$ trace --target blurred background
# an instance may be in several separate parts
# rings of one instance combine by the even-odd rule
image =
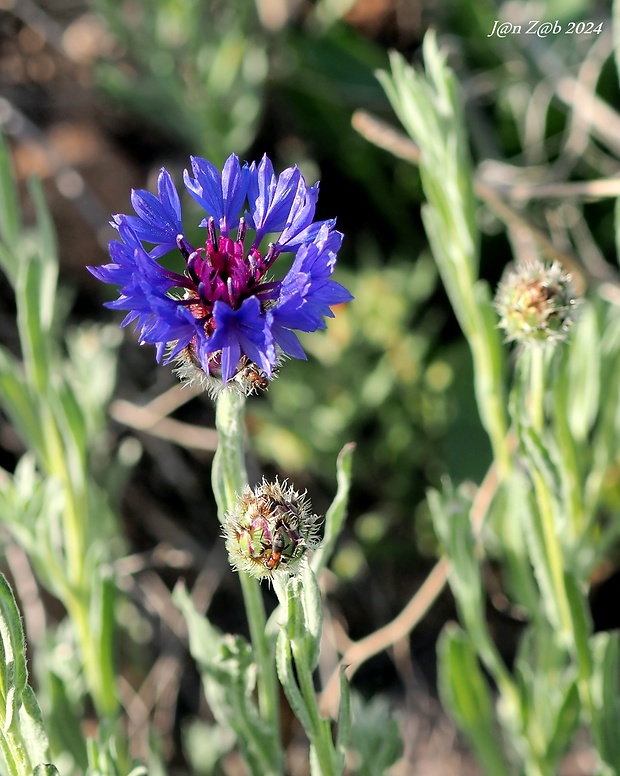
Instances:
[[[190,154],[205,156],[218,165],[233,151],[248,162],[268,153],[277,169],[297,163],[309,183],[321,180],[318,218],[335,217],[346,236],[335,277],[355,295],[355,302],[336,311],[325,332],[303,339],[309,362],[288,361],[266,394],[248,400],[251,478],[277,475],[308,491],[317,512],[324,512],[335,492],[335,458],[345,442],[357,443],[348,521],[326,585],[330,627],[336,644],[363,637],[393,618],[417,590],[436,560],[437,548],[424,500],[426,490],[447,475],[456,483],[482,480],[492,457],[474,403],[469,352],[441,288],[420,220],[421,189],[416,167],[401,154],[387,127],[397,125],[374,71],[388,67],[388,52],[395,48],[416,64],[424,32],[434,26],[460,83],[477,175],[511,203],[511,218],[522,217],[568,255],[578,255],[588,274],[603,278],[615,259],[613,199],[592,197],[580,202],[553,195],[553,184],[613,177],[620,172],[620,131],[603,108],[618,105],[618,77],[614,66],[610,2],[533,2],[373,0],[0,0],[0,127],[9,140],[20,186],[33,174],[41,178],[58,233],[63,299],[72,327],[101,326],[111,400],[100,456],[121,462],[108,480],[121,520],[126,601],[120,609],[119,655],[132,745],[137,756],[155,734],[171,773],[211,773],[201,764],[199,720],[209,720],[169,592],[181,576],[200,595],[212,621],[226,631],[245,628],[238,579],[229,571],[210,487],[210,464],[214,448],[213,407],[208,397],[179,387],[171,369],[156,366],[153,349],[138,347],[134,333],[111,326],[122,319],[101,306],[110,294],[84,268],[106,262],[110,213],[131,213],[130,188],[154,188],[159,167],[166,166],[179,185]],[[446,774],[479,772],[436,700],[435,641],[442,626],[455,612],[445,592],[405,643],[366,662],[353,684],[366,697],[382,696],[404,735],[404,754],[395,773]],[[479,211],[482,275],[495,286],[512,257],[503,217],[485,201]],[[602,23],[598,34],[490,36],[496,19],[524,23],[534,19]],[[520,620],[495,597],[493,569],[489,569],[489,620],[508,660],[519,632]],[[0,279],[0,339],[19,352],[12,295]],[[10,471],[24,450],[8,422],[0,419],[0,464]],[[546,198],[529,197],[533,184],[552,186]],[[564,772],[581,774],[578,750]],[[575,98],[574,81],[597,100]],[[273,609],[276,596],[265,586],[267,605]],[[190,224],[192,203],[186,199],[184,221]]]

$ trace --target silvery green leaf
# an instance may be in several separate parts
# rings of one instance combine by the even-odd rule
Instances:
[[[206,617],[197,611],[188,593],[183,587],[177,586],[173,595],[173,599],[185,617],[189,633],[190,651],[198,665],[207,699],[213,714],[218,723],[233,730],[252,774],[256,776],[274,776],[279,770],[280,755],[272,749],[273,737],[267,723],[260,715],[252,694],[256,684],[256,665],[251,645],[243,638],[221,633],[209,623]]]
[[[299,689],[294,669],[290,643],[288,638],[283,629],[278,635],[276,646],[276,664],[278,676],[292,710],[304,729],[309,732],[312,728],[312,724],[306,704]]]
[[[49,742],[37,700],[31,687],[27,684],[21,694],[21,703],[17,722],[21,739],[31,762],[43,763],[49,760]],[[53,765],[48,764],[44,767],[52,768],[52,771],[42,771],[42,773],[57,773]]]
[[[618,632],[597,634],[591,639],[593,666],[591,689],[594,706],[599,711],[592,723],[595,743],[601,758],[617,771],[620,766],[620,739],[618,735],[620,728],[620,699],[618,694],[620,655],[620,644]]]
[[[300,575],[302,586],[302,593],[301,602],[303,607],[306,632],[306,640],[311,670],[315,669],[318,663],[320,651],[323,621],[323,607],[321,595],[316,576],[309,564],[304,564]]]
[[[17,292],[18,310],[18,326],[23,360],[28,378],[32,383],[39,394],[46,395],[50,378],[50,362],[56,355],[56,343],[52,341],[43,323],[41,304],[44,281],[44,265],[39,261],[33,259],[25,262],[19,277]]]
[[[3,696],[4,704],[2,726],[5,731],[10,728],[19,710],[23,693],[27,685],[27,673],[24,636],[20,612],[17,607],[13,593],[5,577],[0,574],[0,637],[2,644],[2,657],[0,668],[1,691]]]
[[[351,713],[352,717],[349,748],[359,763],[357,773],[361,776],[373,776],[377,774],[386,774],[402,753],[403,747],[397,721],[388,701],[379,695],[367,701],[353,693],[351,700]]]
[[[23,378],[21,366],[13,356],[4,348],[0,348],[0,401],[4,410],[10,418],[24,442],[30,448],[37,451],[42,450],[43,440],[37,403],[32,393],[29,383]]]
[[[438,645],[439,663],[440,670],[439,677],[440,692],[444,705],[454,717],[461,729],[467,734],[486,773],[496,776],[510,776],[511,772],[505,760],[495,728],[496,724],[490,692],[479,665],[476,653],[470,640],[465,633],[456,627],[447,626],[443,631]]]
[[[355,445],[351,443],[344,446],[337,459],[337,491],[333,501],[325,516],[325,523],[324,536],[321,546],[315,551],[311,560],[312,569],[316,575],[327,565],[334,551],[337,540],[343,528],[346,517],[349,492],[351,480],[353,456]]]
[[[0,264],[5,274],[13,286],[15,285],[19,266],[12,249],[18,244],[22,228],[20,215],[19,200],[11,163],[8,145],[2,135],[0,135]]]

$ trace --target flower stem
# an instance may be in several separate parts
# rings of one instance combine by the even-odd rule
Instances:
[[[233,508],[237,495],[241,494],[247,483],[247,477],[244,455],[244,415],[245,397],[232,389],[225,389],[218,396],[216,407],[216,426],[218,433],[218,446],[214,460],[212,476],[214,493],[217,501],[219,517],[221,521],[226,511]],[[273,647],[266,634],[266,615],[259,582],[240,570],[239,574],[249,628],[257,665],[257,679],[259,708],[272,734],[272,751],[277,752],[280,759],[282,749],[280,739],[278,691]]]
[[[254,647],[258,672],[258,695],[259,707],[264,718],[272,724],[277,736],[279,728],[279,707],[273,650],[265,632],[266,616],[259,582],[241,570],[239,573],[251,638]]]
[[[531,424],[538,436],[541,436],[544,428],[544,395],[545,391],[544,380],[544,367],[545,357],[544,348],[535,345],[528,349],[529,355],[530,366],[529,407]]]
[[[245,461],[244,448],[244,417],[245,397],[241,394],[232,389],[225,389],[219,394],[216,405],[216,426],[218,434],[218,445],[213,466],[213,487],[218,506],[218,515],[221,522],[225,512],[233,508],[236,498],[248,483]]]
[[[310,661],[305,649],[293,640],[291,643],[299,685],[301,690],[312,727],[307,733],[315,750],[320,769],[321,776],[337,776],[336,759],[329,721],[321,718],[318,707],[317,698],[309,665]]]

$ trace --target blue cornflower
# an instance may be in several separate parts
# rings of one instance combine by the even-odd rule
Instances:
[[[248,391],[268,383],[281,356],[306,357],[294,330],[311,332],[325,327],[324,316],[333,317],[331,306],[353,299],[346,289],[331,279],[343,235],[335,229],[335,220],[314,222],[318,184],[309,188],[297,167],[287,168],[277,177],[266,155],[259,164],[242,165],[234,154],[227,159],[221,172],[207,159],[191,157],[191,173],[185,170],[184,183],[190,195],[207,213],[199,225],[206,228],[205,246],[193,247],[184,234],[179,195],[167,170],[160,170],[157,195],[141,190],[132,192],[132,204],[137,215],[114,215],[112,223],[120,237],[108,245],[112,263],[87,269],[101,281],[120,286],[120,297],[106,306],[127,311],[123,324],[135,323],[141,342],[156,345],[158,361],[178,360],[182,376],[210,376],[225,384],[234,378]],[[280,253],[293,253],[293,264],[281,281],[270,280],[267,275]],[[183,274],[167,270],[157,260],[171,251],[179,251],[186,265]],[[267,235],[277,236],[263,251],[262,244]]]

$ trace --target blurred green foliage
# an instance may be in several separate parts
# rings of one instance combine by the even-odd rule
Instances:
[[[258,25],[254,5],[243,1],[166,0],[154,4],[148,0],[118,3],[113,0],[96,0],[96,7],[105,19],[118,47],[116,61],[100,62],[97,74],[98,83],[114,101],[152,124],[173,141],[197,155],[206,155],[219,166],[233,149],[245,149],[253,139],[263,104],[268,65],[265,36]]]

